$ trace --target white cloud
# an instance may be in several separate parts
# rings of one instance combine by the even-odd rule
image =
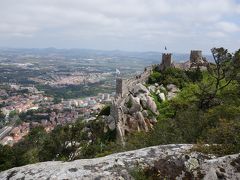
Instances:
[[[218,22],[217,25],[218,28],[223,31],[231,33],[231,32],[235,32],[240,31],[240,27],[236,24],[231,22]]]
[[[209,36],[209,38],[222,38],[226,37],[226,34],[222,32],[218,31],[212,31],[214,32],[209,32],[208,31],[207,36]]]
[[[224,45],[227,37],[229,40],[239,38],[239,21],[237,17],[240,16],[240,3],[234,0],[220,0],[216,1],[202,0],[189,0],[187,1],[181,0],[88,0],[21,0],[0,0],[0,46],[12,46],[21,42],[22,46],[29,46],[33,44],[43,47],[48,46],[68,47],[91,48],[121,49],[134,50],[161,50],[160,48],[169,43],[172,47],[173,51],[187,51],[195,46],[205,49],[211,48],[212,42],[217,38],[219,38],[218,44]],[[230,48],[237,48],[237,44],[233,42]],[[16,36],[23,36],[23,38],[12,39]],[[28,37],[26,41],[25,36]]]

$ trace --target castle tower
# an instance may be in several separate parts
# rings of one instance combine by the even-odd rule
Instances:
[[[116,96],[122,96],[123,90],[123,82],[122,78],[116,78]]]
[[[162,61],[160,65],[160,70],[164,70],[164,69],[172,67],[172,61],[171,57],[172,59],[172,54],[170,53],[163,53],[162,56]]]
[[[191,50],[190,59],[190,63],[193,64],[198,64],[203,62],[202,51],[200,50]]]

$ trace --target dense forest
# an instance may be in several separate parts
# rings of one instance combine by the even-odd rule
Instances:
[[[205,71],[198,68],[188,70],[184,70],[175,68],[169,68],[162,71],[154,69],[147,82],[146,86],[157,83],[165,85],[170,84],[175,84],[181,90],[176,97],[171,100],[162,102],[154,92],[152,95],[158,108],[159,114],[157,118],[157,123],[152,130],[146,133],[144,132],[133,133],[128,135],[125,146],[118,144],[115,138],[117,133],[106,128],[102,115],[109,115],[109,107],[104,108],[98,117],[96,121],[84,123],[81,119],[75,123],[63,126],[59,126],[50,133],[46,133],[43,128],[39,127],[33,129],[25,140],[11,147],[7,146],[0,146],[0,170],[8,169],[12,167],[49,160],[60,160],[67,161],[82,158],[90,158],[102,156],[116,152],[141,148],[155,145],[177,143],[188,143],[195,144],[194,150],[219,156],[236,153],[240,152],[240,49],[232,54],[223,48],[214,48],[212,51],[215,63],[210,63]]]

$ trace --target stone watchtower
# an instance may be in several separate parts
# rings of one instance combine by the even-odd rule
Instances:
[[[190,59],[190,63],[195,65],[203,63],[202,51],[200,50],[191,50]]]
[[[116,78],[116,96],[118,96],[122,97],[123,93],[123,79],[121,78]]]
[[[162,56],[162,61],[160,65],[160,70],[164,70],[164,69],[172,67],[172,54],[170,53],[163,53]]]

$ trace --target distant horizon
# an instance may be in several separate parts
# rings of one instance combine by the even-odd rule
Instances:
[[[48,47],[0,47],[0,49],[4,49],[15,50],[13,49],[20,50],[20,49],[27,50],[45,50],[49,49],[60,50],[77,50],[94,51],[111,52],[118,52],[135,53],[158,53],[162,54],[163,53],[180,54],[184,55],[189,54],[190,54],[191,50],[198,50],[202,51],[203,55],[212,55],[210,49],[208,54],[204,51],[200,49],[193,49],[189,50],[189,52],[173,52],[166,50],[168,51],[163,50],[163,51],[154,50],[136,51],[127,50],[117,49],[103,49],[85,48],[66,48]]]

